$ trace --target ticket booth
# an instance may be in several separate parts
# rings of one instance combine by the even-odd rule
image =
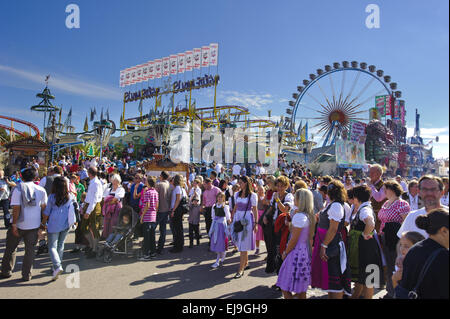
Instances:
[[[11,174],[14,170],[19,170],[25,166],[27,162],[32,162],[33,158],[36,158],[37,162],[39,165],[39,175],[42,176],[46,174],[47,168],[47,164],[49,159],[49,155],[50,145],[39,139],[32,137],[27,137],[12,142],[5,145],[4,146],[7,150],[9,154],[9,158],[8,169]]]

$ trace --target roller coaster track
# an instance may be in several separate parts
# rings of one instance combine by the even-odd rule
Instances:
[[[6,116],[2,115],[0,115],[0,119],[3,119],[18,123],[23,124],[33,129],[36,134],[36,136],[35,137],[39,139],[40,137],[40,132],[37,126],[30,122],[19,119]],[[15,129],[14,128],[3,125],[0,125],[1,128],[11,131],[22,136],[26,136],[26,134]]]

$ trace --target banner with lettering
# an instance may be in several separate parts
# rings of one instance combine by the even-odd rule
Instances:
[[[218,43],[214,43],[210,44],[210,65],[217,66],[218,64]]]
[[[133,84],[137,83],[137,67],[132,67],[131,70],[131,84]]]
[[[185,65],[185,53],[179,53],[178,56],[178,73],[184,73],[185,71],[186,66]]]
[[[178,55],[170,55],[170,74],[172,75],[176,75],[178,72]]]
[[[154,59],[155,70],[155,74],[154,78],[161,78],[162,76],[162,59],[156,59],[155,61]]]
[[[400,118],[402,126],[405,126],[406,124],[406,119],[405,121],[406,115],[405,101],[404,100],[400,100]]]
[[[201,63],[202,67],[207,67],[209,66],[210,54],[210,47],[208,46],[203,46],[201,50],[202,61]]]
[[[356,121],[351,121],[350,128],[350,140],[354,142],[361,143],[365,143],[366,137],[366,124],[362,122]]]
[[[185,54],[186,66],[185,70],[188,71],[192,71],[193,67],[193,51],[186,51]]]
[[[142,82],[143,80],[143,65],[138,65],[137,68],[137,74],[136,79],[137,83]]]
[[[202,52],[201,48],[194,48],[193,57],[193,64],[194,62],[193,68],[196,69],[200,69],[201,65],[201,60]]]
[[[124,87],[125,85],[125,70],[121,70],[120,73],[120,79],[119,84],[120,82],[120,87]]]
[[[150,61],[147,63],[148,67],[148,75],[147,80],[151,80],[154,79],[155,75],[155,63],[154,61]]]
[[[125,86],[131,85],[131,68],[129,68],[125,70]]]
[[[162,64],[162,69],[163,77],[166,77],[170,75],[170,57],[164,57],[162,60],[163,66]]]

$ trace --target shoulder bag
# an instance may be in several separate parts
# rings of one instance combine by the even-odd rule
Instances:
[[[239,232],[243,231],[244,227],[244,226],[241,221],[242,220],[239,220],[235,222],[233,226],[233,229],[235,233],[239,233]],[[245,219],[246,213],[249,207],[251,197],[251,193],[250,192],[248,199],[247,207],[245,211],[243,219]]]
[[[428,258],[423,266],[419,276],[416,284],[414,288],[410,291],[400,285],[397,285],[394,291],[394,298],[397,299],[418,299],[418,295],[417,291],[430,267],[434,260],[439,254],[440,252],[445,250],[444,248],[440,248],[433,252]]]

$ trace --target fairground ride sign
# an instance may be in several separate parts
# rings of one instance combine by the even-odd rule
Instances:
[[[132,102],[135,101],[154,97],[158,95],[169,94],[173,94],[187,91],[195,89],[198,89],[210,87],[217,85],[219,80],[219,76],[207,75],[198,78],[184,82],[180,80],[174,82],[170,85],[168,87],[173,89],[169,89],[161,93],[161,88],[156,87],[148,87],[144,89],[134,92],[128,91],[124,93],[124,103]]]

